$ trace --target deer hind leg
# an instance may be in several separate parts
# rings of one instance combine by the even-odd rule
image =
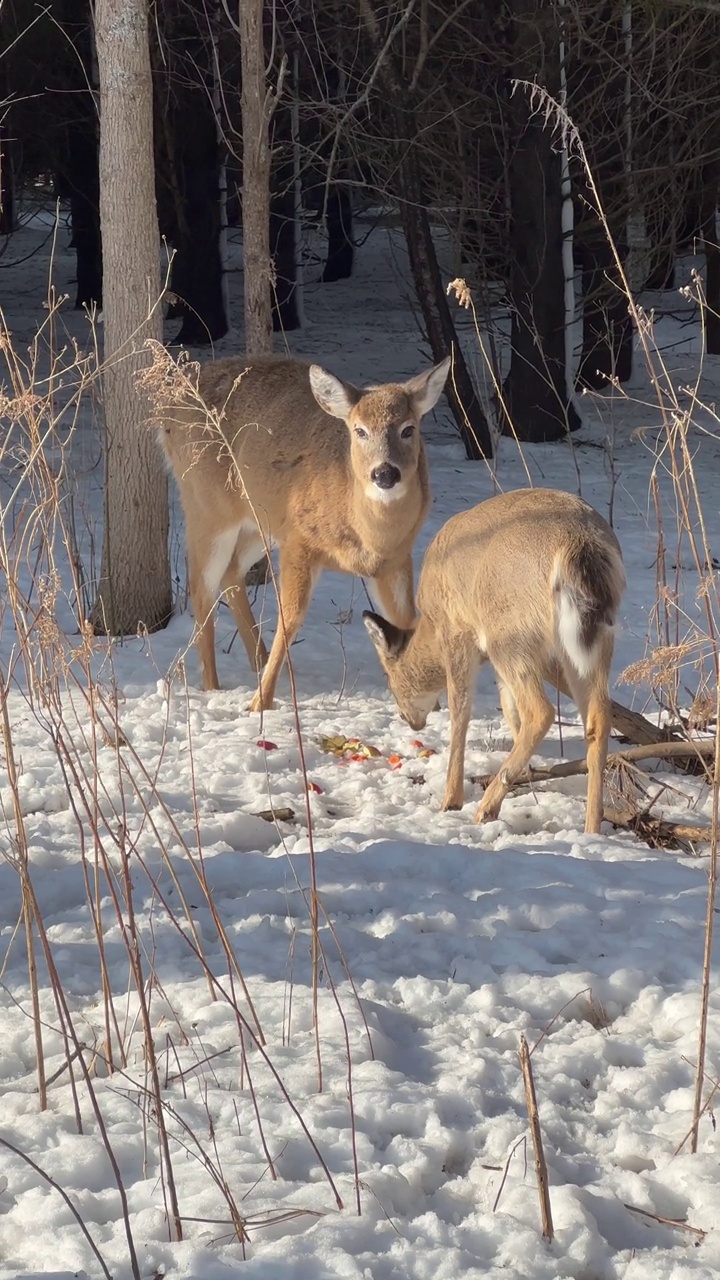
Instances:
[[[509,728],[514,742],[518,739],[521,726],[520,718],[515,698],[511,689],[498,677],[497,683],[501,707],[504,718]]]
[[[232,613],[252,670],[257,673],[262,670],[267,661],[267,650],[251,608],[245,584],[245,578],[247,571],[257,560],[262,551],[263,545],[260,539],[249,542],[242,542],[242,534],[238,539],[230,562],[222,578],[221,585]]]
[[[546,695],[542,680],[536,675],[525,671],[516,675],[511,679],[508,674],[499,675],[501,685],[505,685],[511,690],[519,721],[518,733],[513,747],[503,767],[491,780],[478,807],[474,820],[478,823],[497,818],[504,798],[523,771],[553,722],[554,710]]]
[[[318,571],[306,547],[286,544],[280,548],[279,564],[278,609],[278,624],[265,669],[262,673],[258,690],[249,706],[250,711],[261,711],[272,709],[277,681],[290,647],[303,622],[309,606]]]
[[[567,663],[564,667],[564,681],[569,688],[583,720],[588,768],[588,785],[585,833],[599,833],[603,817],[603,780],[608,751],[608,743],[612,720],[612,713],[609,689],[609,675],[613,651],[613,638],[611,632],[600,638],[598,662],[595,668],[588,676],[582,677]]]
[[[214,534],[202,534],[187,523],[188,572],[190,593],[196,627],[196,645],[199,657],[202,685],[204,691],[219,689],[215,650],[215,608],[221,583],[233,555],[238,533],[237,528],[226,529]]]
[[[464,801],[464,763],[467,732],[471,715],[475,680],[480,660],[473,637],[459,636],[446,646],[445,654],[450,722],[450,746],[444,798],[441,806],[442,810],[456,810],[462,808]]]
[[[371,585],[371,594],[380,613],[395,626],[407,629],[413,626],[415,619],[414,583],[412,559],[408,556],[400,565],[373,579]]]

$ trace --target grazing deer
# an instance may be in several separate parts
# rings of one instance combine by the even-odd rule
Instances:
[[[214,636],[214,606],[219,592],[225,592],[253,670],[264,670],[250,710],[270,709],[285,656],[305,617],[316,580],[324,568],[371,578],[378,607],[397,625],[409,628],[415,616],[411,549],[430,506],[427,460],[419,431],[421,419],[439,401],[447,376],[450,358],[409,381],[359,389],[319,367],[289,358],[249,357],[220,360],[200,367],[196,393],[161,411],[161,440],[178,484],[185,516],[190,588],[204,689],[218,689]],[[279,619],[269,659],[247,597],[244,575],[268,545],[279,545]]]
[[[490,782],[475,815],[476,823],[497,818],[504,798],[551,727],[555,713],[543,687],[547,681],[574,699],[583,718],[588,764],[587,832],[599,832],[603,814],[603,777],[611,719],[608,681],[613,652],[613,627],[626,581],[619,544],[609,524],[581,498],[562,492],[536,489],[510,492],[492,498],[450,519],[433,539],[425,555],[418,586],[419,620],[414,628],[399,628],[371,611],[362,614],[403,717],[415,730],[422,729],[440,691],[447,687],[451,727],[449,761],[442,809],[460,809],[464,798],[464,755],[476,672],[489,659],[497,676],[502,709],[515,743],[504,766]]]

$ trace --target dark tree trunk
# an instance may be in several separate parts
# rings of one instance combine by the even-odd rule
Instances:
[[[93,84],[93,42],[90,7],[75,0],[63,0],[63,25],[65,36],[72,46],[72,55],[67,57],[65,91],[61,98],[67,114],[66,153],[62,176],[63,187],[69,196],[73,246],[76,254],[77,278],[76,309],[102,307],[102,254],[99,209],[99,143],[97,107],[91,88]]]
[[[167,99],[158,105],[158,113],[166,113],[165,143],[168,153],[170,195],[166,190],[158,202],[174,251],[170,287],[177,300],[170,315],[183,318],[175,343],[203,346],[221,338],[229,331],[224,298],[220,237],[221,231],[220,186],[221,155],[212,96],[213,74],[212,34],[208,18],[208,6],[201,0],[173,0],[165,6],[166,69],[156,76],[156,98],[164,85]]]
[[[10,235],[15,230],[15,212],[14,183],[11,141],[8,135],[8,130],[4,124],[0,129],[0,235]]]
[[[384,52],[380,75],[387,95],[387,106],[397,147],[397,192],[414,285],[433,357],[438,362],[452,353],[452,365],[445,392],[468,459],[476,460],[492,457],[492,439],[489,426],[466,365],[452,319],[435,251],[417,146],[417,119],[413,92],[403,80],[402,73],[391,53]],[[377,55],[381,56],[383,40],[372,0],[361,0],[361,11]]]
[[[284,101],[275,109],[271,129],[271,137],[273,150],[271,174],[270,221],[270,248],[275,276],[272,301],[273,329],[277,332],[288,332],[300,328],[297,285],[298,248],[296,234],[297,223],[292,121],[292,114],[290,104]],[[293,93],[294,87],[290,84],[288,92]],[[288,89],[288,76],[285,82]]]
[[[186,100],[177,113],[175,137],[182,201],[171,286],[178,299],[183,322],[175,341],[190,344],[206,344],[222,338],[228,330],[223,291],[223,267],[220,250],[219,155],[215,118],[209,97],[204,90],[194,93],[190,90],[179,95]],[[190,110],[190,97],[195,97],[196,111]]]
[[[0,235],[10,235],[15,228],[14,176],[11,113],[10,103],[11,99],[8,72],[8,57],[6,52],[0,63],[0,98],[4,104],[0,126]],[[8,24],[0,9],[0,46],[6,51],[10,44]]]
[[[702,229],[703,245],[706,263],[705,298],[704,316],[706,347],[707,354],[720,354],[720,246],[718,242],[717,219],[718,192],[720,177],[720,153],[703,167]]]
[[[568,394],[566,373],[564,284],[562,224],[561,159],[551,124],[546,124],[542,111],[535,113],[525,88],[508,94],[507,111],[511,151],[509,162],[510,238],[511,366],[503,389],[507,416],[504,431],[525,442],[556,441],[581,424]],[[559,91],[558,34],[553,9],[541,0],[513,0],[515,61],[512,74],[521,79],[541,82],[555,98]]]
[[[417,157],[410,144],[399,166],[401,213],[415,289],[433,356],[438,362],[452,352],[453,361],[445,392],[463,443],[467,458],[473,460],[492,457],[493,447],[488,423],[466,366],[452,320],[432,238],[432,232],[425,202]],[[400,108],[397,112],[400,138],[413,119],[411,115],[403,120]]]
[[[609,0],[584,17],[582,31],[568,41],[567,66],[568,104],[571,116],[577,104],[581,123],[584,103],[592,106],[585,125],[587,157],[613,243],[623,269],[628,256],[627,233],[628,199],[626,169],[625,37],[620,9],[615,0]],[[579,198],[576,202],[576,246],[582,266],[583,304],[583,338],[578,377],[580,386],[601,390],[612,380],[626,382],[632,374],[633,330],[621,275],[605,229],[595,208],[596,200],[587,183],[587,175],[581,170],[578,175]]]
[[[610,381],[627,382],[632,373],[633,332],[628,307],[628,301],[619,278],[615,258],[602,229],[598,227],[597,234],[590,235],[580,249],[582,267],[583,309],[583,332],[582,349],[577,379],[580,386],[598,390],[605,389]],[[627,259],[627,243],[615,238],[615,246],[622,262]]]
[[[349,191],[341,183],[331,182],[328,191],[326,221],[328,248],[327,257],[322,277],[323,284],[351,278],[354,262],[353,218],[351,197]]]

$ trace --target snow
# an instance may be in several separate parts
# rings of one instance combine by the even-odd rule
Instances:
[[[447,757],[448,711],[431,714],[420,746],[396,716],[360,615],[367,602],[361,582],[326,574],[292,656],[300,710],[296,720],[285,675],[275,710],[260,717],[245,710],[254,686],[226,608],[217,627],[221,692],[201,693],[187,611],[159,636],[94,646],[95,712],[70,678],[61,701],[73,765],[94,805],[93,820],[80,811],[80,789],[69,793],[49,723],[23,692],[17,665],[8,703],[32,878],[52,954],[125,1189],[140,1274],[184,1279],[451,1280],[514,1276],[529,1280],[700,1280],[720,1272],[718,1142],[711,1110],[702,1117],[697,1155],[689,1153],[698,1031],[708,857],[653,849],[625,830],[583,835],[585,780],[573,777],[509,795],[499,821],[473,826],[479,788],[468,783],[462,813],[439,813]],[[50,1104],[39,1112],[12,793],[0,766],[0,1280],[101,1275],[97,1259],[52,1178],[71,1200],[115,1280],[132,1275],[119,1193],[86,1086],[74,1064],[83,1132],[78,1131],[59,1018],[41,949],[36,941]],[[657,525],[649,478],[656,469],[669,564],[681,560],[687,631],[704,627],[691,556],[679,536],[666,460],[656,454],[660,417],[639,359],[632,388],[587,402],[589,423],[573,444],[516,449],[504,440],[494,471],[502,489],[534,483],[578,490],[612,519],[624,551],[629,585],[618,631],[615,674],[655,645]],[[395,231],[379,228],[364,243],[353,282],[306,288],[307,327],[291,347],[356,380],[409,376],[429,363],[408,303],[407,263]],[[112,890],[127,926],[120,851],[127,848],[141,958],[160,1075],[184,1239],[171,1239],[139,1007]],[[435,502],[416,555],[448,515],[493,494],[491,469],[466,463],[443,408],[426,425]],[[20,348],[29,344],[41,313],[48,263],[45,226],[30,220],[4,257],[6,317]],[[479,679],[465,765],[468,779],[498,766],[509,743],[491,673]],[[518,1047],[523,1034],[530,1043],[556,1235],[543,1241]],[[679,297],[654,332],[678,387],[697,377],[699,325],[689,301]],[[73,442],[76,508],[98,544],[97,440],[90,406]],[[691,441],[710,548],[720,548],[717,442],[709,412]],[[675,817],[708,822],[711,797],[697,778],[648,771],[645,782]],[[99,911],[113,1009],[128,1064],[109,1075],[105,1062],[105,1011],[95,918]],[[544,762],[584,753],[576,709],[563,702],[561,719],[540,749]],[[313,1022],[310,890],[314,873],[319,896],[321,948],[317,1038]],[[720,1074],[720,995],[713,974],[705,1094]],[[381,751],[379,758],[347,762],[321,748],[332,735],[357,738]],[[61,230],[52,266],[59,291],[69,290],[75,261]],[[716,359],[703,365],[699,390],[709,404],[719,380]],[[275,625],[271,587],[256,600],[267,638]],[[5,613],[0,649],[6,673],[17,642]],[[88,342],[86,321],[66,309],[67,333]],[[615,696],[644,708],[649,690],[621,686]],[[244,1244],[234,1236],[228,1203],[247,1224]],[[185,571],[178,527],[172,541],[176,576]],[[256,815],[271,809],[295,815],[272,823]],[[682,695],[689,701],[697,674],[687,668]],[[475,348],[471,323],[460,317],[469,354]],[[266,1040],[259,1048],[248,994]],[[219,351],[240,349],[236,334]]]

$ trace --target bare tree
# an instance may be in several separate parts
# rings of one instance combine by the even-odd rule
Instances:
[[[95,19],[100,93],[100,211],[104,273],[104,399],[106,439],[104,537],[99,591],[91,617],[96,630],[113,634],[132,634],[142,625],[151,631],[166,625],[172,609],[168,549],[168,503],[166,474],[154,436],[145,426],[145,409],[136,384],[136,374],[147,363],[143,345],[147,338],[161,339],[159,240],[155,199],[152,118],[152,90],[148,38],[148,0],[96,0]]]
[[[59,158],[62,186],[69,198],[73,245],[76,255],[77,277],[76,309],[102,307],[102,262],[99,211],[98,134],[97,105],[93,91],[92,16],[89,0],[62,0],[59,11],[66,39],[61,46],[61,56],[56,63],[60,91],[59,102],[65,117],[65,145]]]
[[[242,197],[245,344],[248,354],[270,353],[273,348],[271,294],[272,268],[270,250],[270,176],[271,172],[270,123],[276,99],[266,81],[263,22],[264,0],[241,0],[238,9],[242,74],[242,96],[243,178]]]
[[[562,252],[561,157],[551,131],[523,88],[513,92],[510,84],[505,104],[509,142],[508,183],[510,214],[510,258],[509,287],[512,315],[510,371],[505,383],[506,404],[513,430],[521,440],[536,442],[557,440],[580,424],[568,393],[565,348],[564,279]],[[541,84],[556,98],[560,87],[559,33],[555,8],[541,0],[510,0],[513,69],[517,80]]]
[[[413,279],[433,357],[439,361],[449,354],[453,357],[452,371],[446,387],[446,394],[469,460],[492,457],[492,441],[488,423],[468,370],[454,327],[437,258],[428,209],[418,143],[420,134],[419,107],[413,86],[403,74],[402,66],[393,49],[393,37],[400,32],[411,10],[409,5],[386,35],[376,11],[375,0],[360,0],[360,13],[377,60],[379,81],[385,93],[387,115],[395,141],[396,187]]]
[[[224,291],[224,270],[221,241],[221,186],[222,158],[213,93],[215,70],[214,30],[218,21],[218,0],[164,0],[157,13],[159,38],[154,70],[156,101],[156,138],[158,158],[158,197],[163,228],[174,248],[170,289],[177,299],[168,317],[183,319],[175,341],[181,344],[207,344],[222,338],[228,330]]]

